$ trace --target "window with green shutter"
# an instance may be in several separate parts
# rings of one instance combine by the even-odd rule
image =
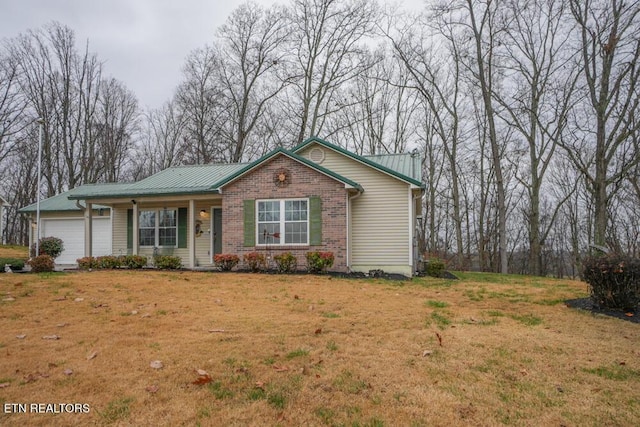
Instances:
[[[128,209],[127,212],[127,249],[132,249],[133,247],[133,209]]]
[[[286,199],[244,200],[244,228],[245,246],[292,245],[306,246],[311,245],[320,245],[322,241],[322,230],[321,199],[315,195],[307,199]]]

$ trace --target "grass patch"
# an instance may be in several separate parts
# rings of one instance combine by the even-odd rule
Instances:
[[[332,424],[332,421],[335,416],[335,411],[329,408],[323,407],[318,407],[320,408],[316,408],[313,412],[324,424]]]
[[[365,381],[358,378],[349,370],[343,370],[333,381],[333,385],[339,390],[345,393],[350,394],[358,394],[367,389],[368,385]]]
[[[429,300],[425,302],[427,306],[433,308],[445,308],[449,306],[448,302],[433,300]]]
[[[339,314],[330,312],[326,312],[322,314],[323,317],[332,319],[339,318],[340,316]]]
[[[536,326],[542,324],[543,320],[539,317],[532,314],[528,314],[524,315],[511,315],[510,317],[515,320],[527,326]]]
[[[114,423],[122,420],[126,418],[130,415],[130,406],[134,401],[133,397],[125,397],[116,399],[109,402],[106,407],[103,411],[97,411],[100,416],[105,422],[110,423]]]
[[[287,399],[284,393],[280,391],[272,393],[270,393],[267,398],[267,402],[272,406],[277,409],[281,410],[285,408],[287,400]]]
[[[452,321],[447,315],[441,312],[433,311],[426,322],[426,326],[430,326],[434,322],[439,329],[444,329],[451,325]]]
[[[583,368],[584,372],[590,373],[609,380],[622,381],[627,381],[631,380],[640,379],[640,370],[632,369],[625,365],[617,365],[601,366],[594,368]]]
[[[247,394],[247,399],[251,401],[264,400],[267,396],[267,395],[264,389],[262,388],[255,387],[255,388],[250,389]]]
[[[224,387],[221,381],[214,381],[207,385],[208,390],[214,395],[216,399],[220,400],[229,399],[233,397],[234,395],[233,391],[228,388]]]
[[[289,360],[296,358],[301,357],[307,356],[309,354],[309,350],[305,349],[297,349],[290,352],[286,355],[286,359]]]

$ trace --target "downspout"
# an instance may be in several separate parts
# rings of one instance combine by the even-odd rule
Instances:
[[[350,226],[351,222],[351,202],[358,198],[362,195],[364,191],[358,189],[356,194],[352,196],[348,196],[347,211],[347,217],[346,221],[347,221],[346,227],[347,231],[346,236],[346,243],[347,247],[346,256],[346,263],[347,271],[351,273],[351,230]]]
[[[412,275],[417,271],[417,259],[419,259],[419,255],[417,252],[418,244],[416,237],[417,216],[416,213],[416,201],[422,198],[422,191],[419,193],[413,195],[412,199],[411,213],[412,211],[412,215],[411,246],[411,250],[412,258],[411,262],[412,268]]]

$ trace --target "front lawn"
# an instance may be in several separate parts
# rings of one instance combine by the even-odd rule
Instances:
[[[460,281],[425,278],[403,281],[339,279],[325,276],[143,271],[104,271],[0,276],[0,425],[37,425],[358,425],[362,426],[437,425],[634,425],[640,416],[640,325],[568,308],[563,301],[588,295],[584,282],[513,276],[463,274]]]
[[[6,245],[0,245],[0,258],[18,258],[26,260],[29,256],[29,251],[28,247],[24,246]]]

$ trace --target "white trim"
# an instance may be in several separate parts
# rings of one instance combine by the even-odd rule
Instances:
[[[408,258],[410,267],[413,275],[414,265],[414,243],[415,223],[413,219],[415,215],[414,212],[415,208],[415,204],[413,196],[412,190],[409,186],[408,191],[408,199],[409,207],[408,211],[409,221],[409,243],[408,247],[409,251]]]
[[[187,214],[187,243],[189,255],[189,264],[190,268],[196,267],[196,255],[195,251],[196,247],[195,224],[195,216],[196,212],[195,207],[195,202],[192,198],[189,202]],[[178,210],[176,210],[176,246],[178,246],[179,232],[179,227]]]
[[[351,271],[352,248],[351,241],[352,241],[351,237],[352,211],[353,211],[352,202],[361,196],[364,192],[360,191],[350,197],[348,192],[346,196],[347,198],[347,224],[346,231],[347,229],[346,238],[346,266],[349,271]]]
[[[144,207],[139,209],[137,217],[134,210],[134,219],[139,217],[140,212],[147,211],[152,211],[156,213],[155,217],[154,236],[155,245],[143,245],[139,244],[139,234],[140,228],[138,220],[138,228],[134,227],[134,236],[138,234],[138,243],[140,248],[170,248],[174,249],[178,248],[179,236],[179,209],[176,207],[167,207],[145,208]],[[158,245],[160,239],[159,234],[159,212],[164,210],[169,211],[175,211],[175,217],[176,241],[175,245]],[[189,226],[189,219],[187,214],[187,230]],[[150,227],[145,227],[145,229],[150,229]],[[167,229],[171,227],[163,227]]]
[[[309,198],[284,198],[280,199],[255,199],[255,239],[256,247],[279,246],[309,246],[310,238],[310,227],[309,223],[310,219],[310,205]],[[285,243],[285,235],[286,237],[285,228],[286,223],[285,216],[285,203],[288,201],[305,201],[307,206],[306,226],[307,230],[306,235],[306,242],[300,243]],[[278,202],[280,206],[280,217],[279,221],[280,229],[280,243],[259,243],[261,233],[259,229],[259,202]],[[290,221],[300,223],[304,221]],[[275,224],[275,221],[270,222]]]
[[[92,257],[93,253],[92,249],[93,235],[93,231],[92,204],[87,202],[83,213],[84,219],[84,257]]]
[[[215,251],[214,238],[214,206],[210,206],[209,213],[209,247],[210,245],[209,254],[209,261],[212,261],[215,254],[214,251]]]

